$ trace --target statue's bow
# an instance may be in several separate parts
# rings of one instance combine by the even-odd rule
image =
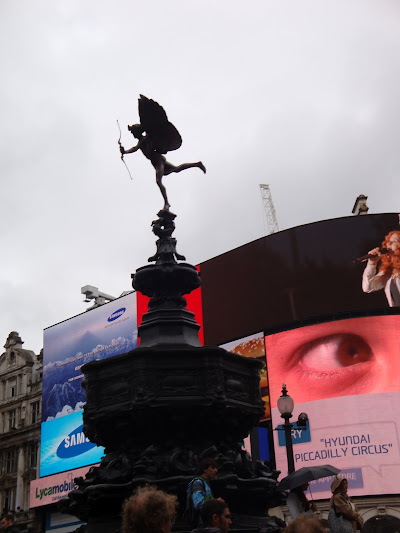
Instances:
[[[130,179],[133,180],[133,179],[130,172],[128,167],[124,159],[124,155],[121,151],[121,159],[125,166],[128,172]],[[121,146],[121,138],[122,134],[118,119],[117,118],[117,123],[119,131],[119,137],[118,142],[120,148]]]

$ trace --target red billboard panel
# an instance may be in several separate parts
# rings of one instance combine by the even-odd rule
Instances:
[[[200,326],[199,333],[199,337],[201,344],[204,344],[203,323],[202,296],[201,287],[194,290],[190,293],[184,296],[187,302],[187,309],[193,313],[196,321]],[[140,326],[143,316],[148,310],[148,305],[150,298],[146,296],[139,292],[137,292],[137,322],[138,326]],[[200,268],[198,265],[197,268],[198,272],[200,272]],[[137,342],[140,344],[140,337]]]

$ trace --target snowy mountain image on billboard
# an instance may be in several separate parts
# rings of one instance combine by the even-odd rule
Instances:
[[[137,348],[137,326],[136,293],[131,293],[109,303],[74,317],[44,330],[43,353],[43,403],[42,418],[43,422],[82,410],[85,400],[85,392],[81,385],[83,380],[81,367],[90,361],[103,359],[124,353]]]

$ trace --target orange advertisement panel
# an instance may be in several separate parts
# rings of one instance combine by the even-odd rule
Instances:
[[[262,398],[265,404],[265,414],[262,420],[267,420],[271,418],[269,392],[265,358],[265,346],[263,333],[260,333],[221,345],[220,347],[230,352],[247,357],[255,358],[259,360],[264,364],[260,372],[260,390]]]

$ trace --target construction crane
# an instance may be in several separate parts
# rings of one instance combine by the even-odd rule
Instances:
[[[267,230],[269,231],[269,235],[279,231],[279,228],[275,210],[271,195],[270,188],[268,184],[259,184],[260,188],[264,211],[265,217],[267,224]]]

